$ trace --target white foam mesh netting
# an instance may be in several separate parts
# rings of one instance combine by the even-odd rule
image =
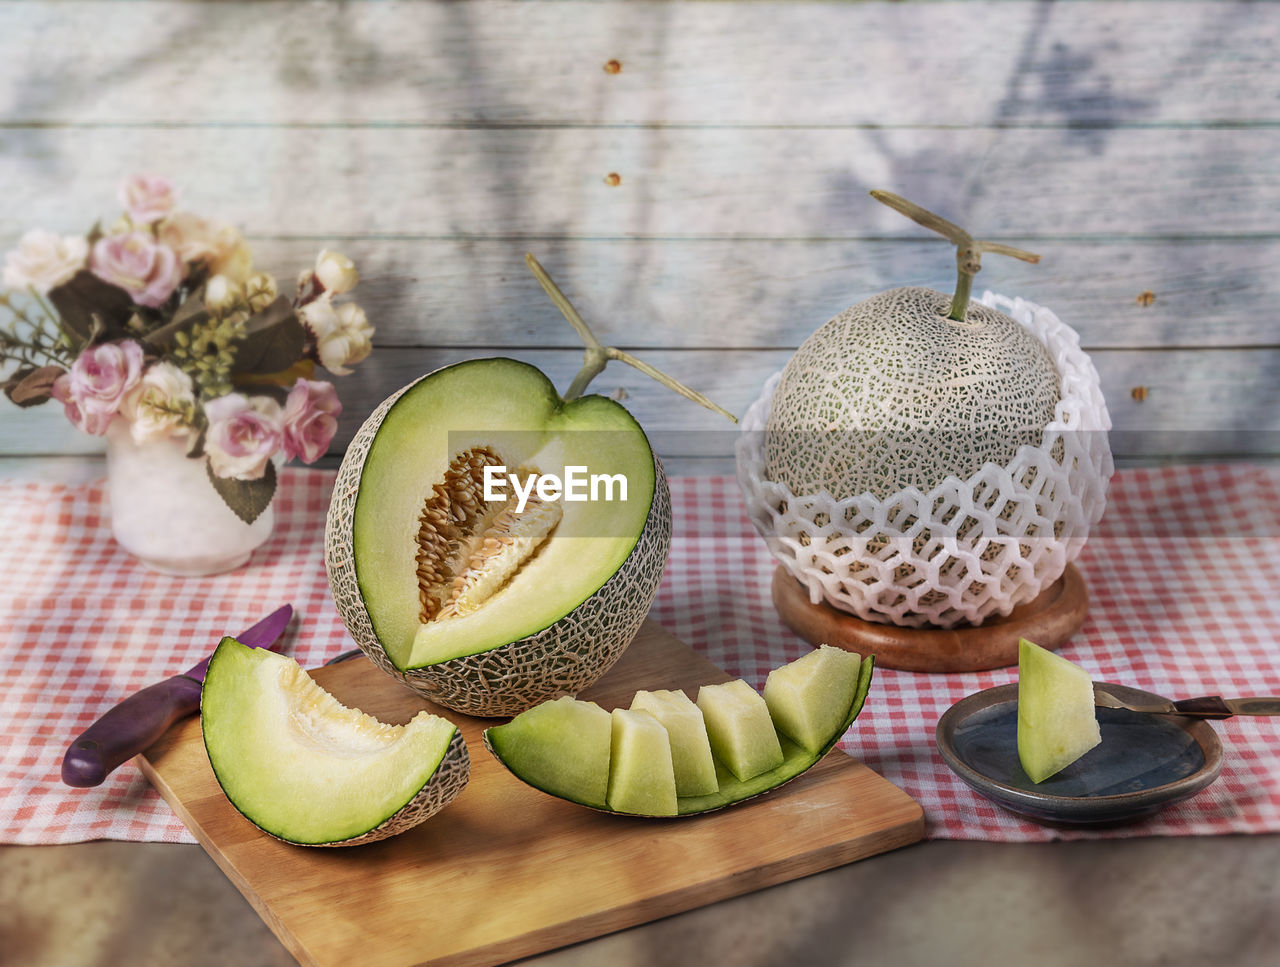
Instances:
[[[1107,435],[1111,425],[1095,367],[1079,345],[1078,335],[1051,311],[1026,300],[985,292],[979,301],[1013,317],[1046,344],[1062,377],[1061,398],[1038,446],[1024,445],[1006,466],[987,463],[965,481],[951,475],[926,493],[911,486],[879,500],[869,492],[838,500],[825,491],[795,496],[785,485],[765,479],[765,434],[772,397],[782,373],[774,374],[746,414],[735,447],[738,478],[750,518],[777,560],[808,589],[811,601],[826,603],[866,620],[909,627],[975,625],[994,615],[1004,615],[1050,586],[1081,551],[1092,526],[1102,518],[1113,463]]]

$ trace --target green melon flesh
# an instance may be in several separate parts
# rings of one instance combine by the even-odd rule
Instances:
[[[627,709],[614,709],[612,713],[612,734],[607,801],[608,808],[615,811],[655,816],[674,816],[677,812],[676,780],[672,762],[672,752],[667,731],[659,721],[647,712]]]
[[[504,762],[519,763],[521,779],[550,794],[602,809],[607,807],[613,717],[595,703],[565,697],[542,703],[515,717],[508,723],[485,730],[485,744]]]
[[[744,681],[740,679],[720,684],[700,686],[696,704],[703,713],[713,754],[740,782],[778,767],[783,763],[784,757],[776,730],[763,697]]]
[[[349,845],[384,838],[417,824],[453,799],[467,782],[469,762],[461,735],[451,722],[422,710],[405,726],[385,724],[356,709],[346,707],[312,680],[296,661],[263,649],[251,649],[227,637],[214,652],[201,693],[201,721],[204,743],[216,778],[234,807],[257,826],[281,840],[304,845]]]
[[[1078,759],[1101,742],[1091,679],[1087,671],[1064,658],[1021,638],[1019,645],[1017,748],[1022,768],[1033,782],[1039,783],[1051,777]]]
[[[655,732],[643,741],[634,735],[621,747],[609,727],[617,720],[618,712],[591,714],[592,751],[584,756],[581,748],[580,723],[567,713],[550,710],[550,706],[569,705],[573,698],[544,703],[519,715],[506,725],[491,727],[484,734],[485,745],[510,772],[528,784],[569,801],[613,812],[646,816],[670,815],[668,793],[668,755],[660,749]],[[845,693],[821,692],[811,700],[829,702],[843,712],[817,751],[803,748],[784,735],[776,738],[781,754],[774,766],[745,780],[738,779],[721,761],[714,761],[716,786],[703,795],[677,795],[675,811],[678,816],[690,816],[724,808],[774,790],[807,771],[835,746],[861,712],[872,681],[874,661],[871,655],[861,661],[857,678]],[[512,736],[525,737],[536,731],[538,742],[513,741]],[[674,774],[675,754],[672,750],[670,772]],[[627,786],[626,799],[620,799],[624,781]],[[654,763],[636,761],[651,756]],[[614,763],[614,757],[625,757],[622,763]],[[757,707],[767,708],[762,699]],[[636,711],[632,715],[653,714]]]
[[[773,670],[768,675],[763,693],[770,714],[779,731],[810,752],[815,752],[827,742],[831,733],[845,717],[848,697],[854,692],[861,673],[861,656],[824,644],[794,662]]]
[[[714,793],[718,788],[715,765],[702,711],[683,691],[675,690],[637,691],[630,708],[648,712],[662,724],[669,736],[677,792],[679,796],[704,795]]]
[[[556,694],[576,693],[600,676],[625,649],[649,609],[665,564],[670,532],[669,491],[642,428],[618,402],[596,395],[565,402],[542,372],[514,359],[471,359],[427,375],[388,399],[368,418],[349,447],[334,488],[326,529],[326,561],[335,604],[353,638],[375,663],[441,705],[473,715],[512,715]],[[422,577],[423,517],[461,455],[484,450],[512,472],[531,470],[567,481],[572,467],[584,496],[593,490],[597,499],[552,499],[561,512],[551,532],[491,581],[478,607],[466,613],[428,613],[422,596],[449,592],[466,565],[454,561],[439,575]],[[484,536],[483,527],[475,533],[449,535],[442,543],[470,556]],[[450,510],[446,496],[445,518],[456,521],[457,504]]]

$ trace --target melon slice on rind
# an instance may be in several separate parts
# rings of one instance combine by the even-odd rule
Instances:
[[[620,708],[612,710],[612,734],[607,801],[609,809],[620,812],[659,816],[674,816],[677,812],[676,786],[670,742],[667,731],[658,720],[647,712]]]
[[[717,789],[706,795],[677,796],[677,816],[692,816],[725,808],[774,790],[801,775],[823,758],[838,742],[861,712],[871,685],[874,668],[873,655],[861,660],[859,678],[847,694],[826,697],[844,710],[842,716],[817,752],[805,749],[785,736],[779,738],[781,757],[780,764],[745,781],[737,779],[721,762],[716,761]],[[541,711],[556,702],[546,702],[515,717],[509,724],[488,728],[483,735],[486,747],[512,774],[529,785],[547,792],[546,770],[563,775],[570,767],[578,742],[567,720],[558,721]],[[527,723],[536,719],[540,724],[540,764],[538,768],[524,757],[524,745],[504,740],[504,732],[527,731]],[[579,777],[580,787],[564,781],[558,784],[563,793],[551,793],[569,801],[610,812],[621,812],[601,805],[598,798],[583,795],[581,790],[590,784]],[[590,771],[598,797],[602,775],[607,779],[610,764],[593,761]],[[622,814],[644,816],[653,814],[628,812]]]
[[[822,747],[844,716],[846,710],[840,703],[841,697],[854,692],[861,673],[861,656],[843,649],[824,644],[800,658],[769,673],[763,692],[770,715],[781,733],[809,751],[815,752]]]
[[[682,690],[640,690],[632,699],[631,708],[645,711],[654,716],[665,728],[669,736],[677,793],[680,796],[713,794],[718,788],[715,765],[702,711]]]
[[[322,688],[292,659],[264,649],[251,649],[230,638],[222,639],[210,662],[201,694],[201,728],[213,773],[233,806],[255,825],[276,838],[299,845],[330,846],[355,845],[386,838],[412,828],[454,800],[469,778],[469,757],[461,733],[450,721],[422,710],[404,726],[384,723],[356,709],[346,707]]]
[[[549,794],[598,808],[607,808],[612,732],[612,715],[594,703],[566,696],[535,706],[503,725],[487,729],[484,734],[485,744],[500,761],[520,763],[520,779]]]
[[[1101,739],[1091,679],[1087,671],[1074,663],[1025,639],[1019,639],[1017,741],[1019,759],[1024,771],[1033,782],[1040,783],[1061,771],[1100,743]]]
[[[743,680],[701,686],[696,703],[703,713],[712,750],[716,758],[741,782],[782,765],[784,757],[775,726],[763,697]]]

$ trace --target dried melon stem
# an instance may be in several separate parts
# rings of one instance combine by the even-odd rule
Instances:
[[[601,344],[567,297],[532,254],[526,254],[526,262],[544,290],[585,343],[584,364],[563,396],[566,402],[579,398],[592,380],[604,370],[610,360],[617,360],[632,366],[678,394],[724,416],[736,424],[737,418],[702,394],[688,387],[642,360],[622,350]]]
[[[957,284],[948,315],[953,321],[964,322],[971,295],[973,278],[981,269],[982,252],[992,252],[1009,256],[1033,263],[1040,262],[1040,256],[1002,243],[976,240],[962,228],[934,213],[898,195],[877,189],[870,192],[873,197],[921,225],[944,236],[957,246]]]
[[[485,466],[505,466],[505,461],[489,447],[473,447],[456,455],[446,470],[444,482],[434,484],[420,515],[416,559],[421,621],[426,622],[451,618],[474,612],[502,588],[537,551],[557,525],[562,515],[560,504],[530,495],[522,511],[517,512],[514,496],[500,504],[486,504],[483,498]],[[536,468],[520,467],[516,472],[521,478],[537,476]]]

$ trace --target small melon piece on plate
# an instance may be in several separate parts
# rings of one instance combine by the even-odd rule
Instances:
[[[534,706],[503,725],[486,729],[485,744],[522,780],[552,795],[597,808],[607,808],[612,732],[612,715],[594,703],[566,696]]]
[[[1072,662],[1025,639],[1020,639],[1019,644],[1017,747],[1022,768],[1033,782],[1038,783],[1054,775],[1078,759],[1101,742],[1091,679],[1087,671]]]
[[[856,690],[862,669],[861,656],[843,649],[824,644],[800,658],[769,673],[763,693],[770,715],[779,730],[809,752],[817,752],[827,743],[836,727],[843,721]]]
[[[614,811],[654,816],[674,816],[677,811],[676,785],[670,742],[667,731],[655,717],[644,711],[618,708],[612,711],[611,752],[607,804]]]
[[[385,838],[416,825],[453,800],[469,780],[469,758],[461,733],[447,719],[422,711],[404,726],[383,723],[359,710],[346,707],[314,681],[294,660],[264,649],[251,649],[232,638],[224,638],[210,661],[201,696],[201,726],[205,745],[215,776],[233,806],[260,829],[285,842],[317,846],[354,845]]]
[[[663,725],[669,736],[677,792],[679,796],[703,795],[714,793],[718,787],[714,761],[702,711],[682,690],[640,690],[633,697],[631,708],[648,712]]]
[[[700,686],[696,704],[703,713],[713,753],[739,781],[745,781],[783,764],[784,756],[766,701],[746,682],[739,679],[721,684]]]

